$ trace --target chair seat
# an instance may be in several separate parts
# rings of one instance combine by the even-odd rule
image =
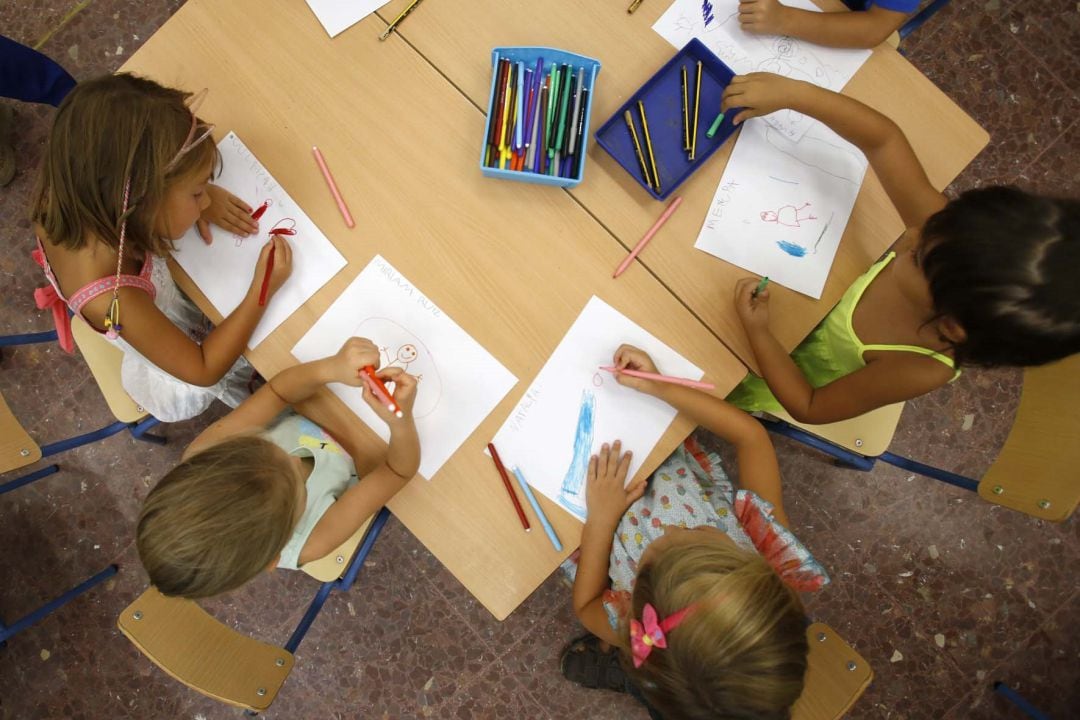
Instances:
[[[905,404],[901,402],[879,408],[857,417],[835,423],[812,425],[797,422],[783,410],[773,413],[775,417],[854,453],[868,457],[875,457],[885,452],[890,444],[894,434]]]
[[[0,395],[0,474],[35,463],[42,458],[42,452],[38,444],[32,439],[13,414],[2,395]]]
[[[119,615],[118,627],[139,650],[164,671],[189,687],[222,702],[260,712],[269,707],[293,667],[295,657],[285,649],[259,641],[236,632],[211,616],[194,601],[164,596],[151,586]]]
[[[336,580],[346,571],[359,545],[363,539],[375,516],[373,515],[349,538],[333,551],[322,558],[302,565],[299,569],[314,578],[322,582],[328,582]]]
[[[792,720],[836,720],[849,710],[873,679],[873,672],[868,662],[853,649],[830,627],[822,623],[813,623],[806,629],[809,646],[808,669],[803,693],[792,709]]]
[[[127,423],[138,422],[149,414],[130,397],[121,385],[121,365],[123,358],[123,352],[103,337],[78,316],[72,316],[71,321],[72,333],[76,344],[103,395],[110,410],[117,420]]]

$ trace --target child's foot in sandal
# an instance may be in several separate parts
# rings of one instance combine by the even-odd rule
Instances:
[[[564,649],[560,661],[562,674],[569,680],[590,689],[604,689],[619,692],[627,692],[627,678],[620,665],[618,651],[613,649],[603,650],[601,640],[596,636],[589,634],[573,641]]]

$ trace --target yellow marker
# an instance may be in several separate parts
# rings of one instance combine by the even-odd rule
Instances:
[[[661,193],[661,185],[656,166],[648,125],[643,102],[639,100],[637,103],[642,125],[646,148],[648,155],[653,177],[653,187],[656,193]]]
[[[689,160],[694,161],[696,152],[696,141],[698,129],[698,121],[700,101],[700,89],[702,73],[702,63],[699,59],[697,63],[696,85],[693,122],[690,145],[690,151]]]
[[[648,186],[652,188],[652,182],[646,162],[641,148],[636,130],[633,122],[631,113],[628,109],[624,114],[624,118],[631,135],[636,155],[643,178]]]

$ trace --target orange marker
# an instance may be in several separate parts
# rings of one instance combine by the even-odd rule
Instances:
[[[369,365],[359,369],[359,373],[364,376],[368,383],[369,389],[376,397],[381,402],[386,406],[389,411],[399,418],[403,418],[403,413],[397,405],[384,383],[378,378],[374,367]]]

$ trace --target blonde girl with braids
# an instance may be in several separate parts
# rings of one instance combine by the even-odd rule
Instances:
[[[685,387],[617,375],[618,382],[666,401],[735,447],[740,490],[727,478],[715,453],[704,451],[691,435],[648,480],[625,486],[631,453],[623,453],[619,441],[603,446],[589,464],[587,486],[588,515],[574,577],[573,606],[589,635],[571,643],[562,656],[562,674],[583,686],[631,693],[647,706],[652,717],[667,720],[721,720],[725,718],[785,720],[802,691],[807,662],[806,619],[798,592],[817,590],[829,581],[826,573],[788,529],[776,457],[766,431],[753,418],[716,397]],[[657,369],[645,352],[624,344],[614,355],[617,367],[655,373]]]
[[[176,421],[200,415],[216,397],[235,408],[245,397],[252,370],[240,356],[265,309],[257,300],[270,248],[277,246],[268,289],[271,295],[279,289],[292,271],[289,244],[278,235],[267,241],[254,270],[237,269],[237,281],[251,286],[243,302],[213,330],[204,316],[173,282],[166,263],[176,241],[196,223],[205,242],[212,242],[209,222],[242,236],[258,231],[247,204],[209,183],[219,159],[209,126],[195,114],[200,98],[133,75],[119,73],[80,83],[58,107],[30,210],[37,240],[34,255],[50,284],[34,293],[39,309],[51,308],[63,349],[73,352],[69,312],[76,314],[123,350],[122,385],[135,401],[162,421]]]

